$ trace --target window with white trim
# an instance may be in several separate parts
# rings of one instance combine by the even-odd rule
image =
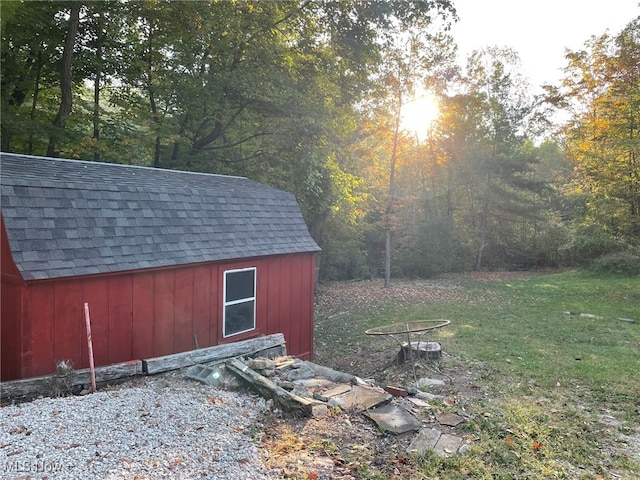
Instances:
[[[223,337],[228,337],[250,331],[256,328],[255,302],[256,288],[256,267],[242,269],[230,270],[224,272],[224,299],[223,322]]]

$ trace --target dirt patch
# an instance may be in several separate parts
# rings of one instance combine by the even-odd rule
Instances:
[[[264,460],[272,478],[334,480],[381,478],[410,478],[416,473],[414,463],[406,452],[417,432],[400,435],[393,435],[380,430],[376,424],[361,412],[335,409],[325,416],[314,418],[296,418],[285,412],[277,411],[263,419],[265,428],[260,440]],[[435,418],[444,411],[464,412],[465,408],[474,397],[486,395],[475,381],[480,372],[457,366],[446,366],[444,361],[440,368],[418,367],[417,375],[436,380],[441,380],[442,384],[430,387],[428,392],[437,397],[428,401],[429,407],[414,407],[408,398],[395,397],[393,401],[404,406],[426,426],[432,425],[443,433],[454,433],[470,444],[476,440],[474,436],[463,429],[441,425]],[[397,365],[390,362],[384,372],[371,372],[386,378],[387,382],[376,382],[381,385],[407,386],[414,383],[414,372],[410,364]],[[367,373],[371,370],[361,370],[358,357],[353,356],[336,359],[335,366],[343,366],[343,371]],[[390,360],[382,356],[381,361]]]
[[[417,378],[426,377],[443,380],[446,386],[442,393],[449,395],[466,395],[472,397],[481,394],[478,384],[478,378],[487,373],[487,369],[479,364],[471,366],[462,364],[460,360],[444,352],[441,361],[420,360],[415,362],[413,366],[409,363],[398,364],[395,356],[388,351],[380,352],[372,351],[367,353],[366,357],[361,353],[342,355],[325,364],[329,367],[339,371],[348,372],[365,379],[370,379],[380,384],[406,386],[413,384]]]
[[[394,280],[389,288],[385,288],[382,278],[369,281],[333,282],[322,283],[318,288],[316,294],[315,316],[316,322],[319,322],[362,309],[379,306],[391,301],[409,304],[421,304],[436,300],[458,300],[466,298],[467,294],[462,286],[453,279],[431,280]]]
[[[380,431],[375,423],[359,412],[343,412],[337,410],[322,418],[293,418],[282,411],[264,418],[265,430],[260,439],[264,460],[274,478],[336,480],[379,478],[411,478],[417,471],[406,451],[416,433],[396,436]],[[442,360],[398,363],[393,349],[359,351],[355,351],[321,362],[325,366],[366,379],[372,379],[379,385],[407,387],[414,384],[417,378],[440,380],[442,384],[430,388],[429,392],[437,396],[431,408],[411,410],[425,425],[434,424],[445,433],[455,429],[438,424],[435,417],[436,413],[447,410],[462,412],[466,404],[486,395],[478,383],[478,378],[488,372],[480,365],[468,365],[444,351]],[[316,296],[316,322],[327,326],[347,313],[384,304],[391,300],[407,304],[424,303],[436,300],[459,300],[467,297],[464,287],[453,277],[436,280],[395,280],[391,288],[384,288],[382,280],[322,284]],[[456,433],[470,443],[474,441],[473,435],[456,428]],[[322,346],[317,344],[316,351],[322,351]]]
[[[524,271],[486,271],[444,274],[439,277],[440,279],[445,280],[454,281],[463,279],[467,279],[477,281],[499,281],[497,282],[518,280],[526,278],[530,278],[536,276],[552,274],[570,270],[565,268],[549,268],[547,269],[540,269]]]
[[[404,452],[406,440],[382,434],[376,428],[374,424],[360,414],[336,413],[325,417],[309,419],[272,417],[268,420],[266,432],[261,439],[266,467],[283,478],[310,479],[361,479],[374,472],[378,472],[387,475],[401,475],[405,479],[413,470],[406,458]]]

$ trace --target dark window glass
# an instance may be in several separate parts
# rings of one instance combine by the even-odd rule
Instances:
[[[224,337],[255,329],[254,312],[254,301],[250,301],[241,303],[225,306],[225,328]]]
[[[226,275],[226,295],[225,299],[227,303],[233,302],[239,300],[254,297],[255,270],[248,270],[233,272],[228,272]]]

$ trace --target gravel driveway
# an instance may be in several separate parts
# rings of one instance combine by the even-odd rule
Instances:
[[[154,377],[144,377],[88,395],[59,398],[41,398],[34,401],[0,408],[0,479],[162,479],[189,479],[204,478],[220,480],[241,478],[272,479],[260,459],[258,450],[252,440],[252,433],[262,426],[254,422],[270,406],[264,399],[245,393],[203,385],[184,378],[180,371]]]

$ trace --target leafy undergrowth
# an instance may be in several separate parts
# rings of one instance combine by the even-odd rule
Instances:
[[[500,273],[449,276],[438,280],[396,281],[386,290],[380,281],[342,282],[321,285],[316,300],[315,362],[385,384],[409,385],[417,375],[448,379],[445,394],[453,403],[440,406],[463,415],[467,419],[461,433],[472,442],[469,452],[446,459],[430,453],[409,457],[404,453],[411,439],[386,435],[362,416],[337,412],[323,419],[296,419],[273,416],[266,420],[267,430],[260,439],[269,465],[281,474],[281,478],[314,479],[523,479],[554,478],[579,479],[640,478],[640,317],[633,323],[628,321],[640,316],[640,278],[597,279],[572,272],[556,274]],[[421,365],[417,372],[394,364],[399,345],[391,340],[364,335],[366,329],[390,323],[435,318],[451,319],[452,324],[423,340],[440,342],[445,353],[441,362]]]

